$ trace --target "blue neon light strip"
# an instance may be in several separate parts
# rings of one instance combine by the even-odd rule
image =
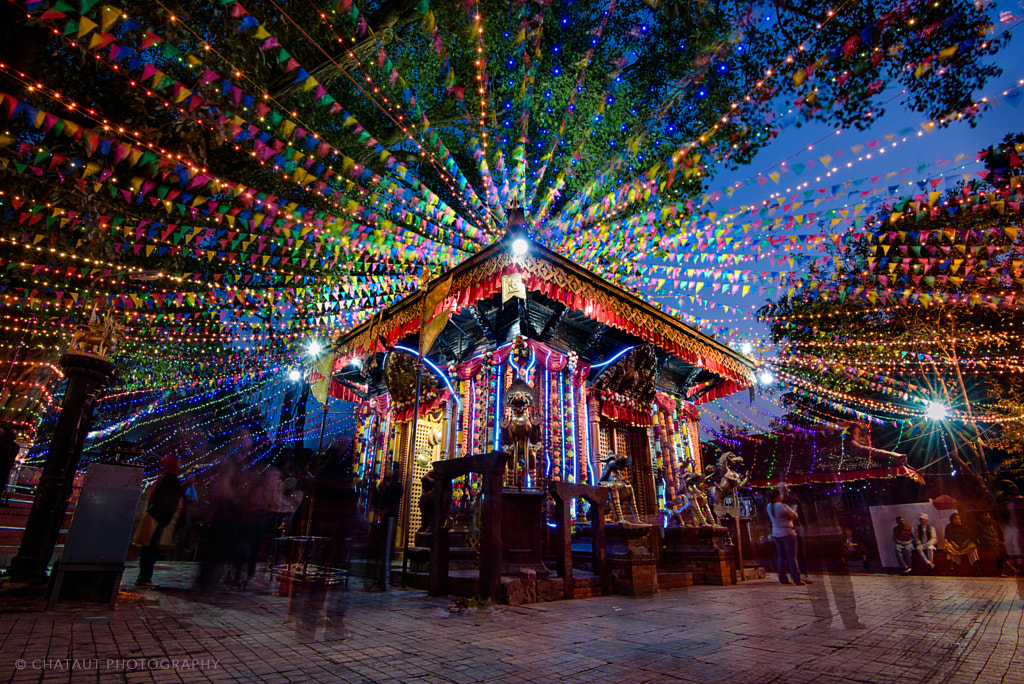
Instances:
[[[561,450],[561,457],[562,471],[559,478],[564,478],[565,474],[565,444],[566,440],[565,423],[564,377],[564,372],[558,372],[559,384],[559,395],[560,417],[561,438],[560,442]]]
[[[448,388],[456,402],[459,403],[459,397],[447,375],[427,357],[422,357],[422,359],[435,373],[445,384]],[[394,349],[404,351],[416,357],[420,357],[419,353],[409,348],[401,346],[395,346]]]
[[[577,415],[575,397],[575,384],[570,376],[570,404],[572,408],[573,416],[573,432],[574,440],[572,478],[572,483],[578,483],[578,456],[577,452],[579,432],[577,422]]]
[[[546,462],[545,478],[549,480],[551,469],[550,438],[550,371],[545,366],[544,375],[544,451]]]
[[[591,366],[591,369],[596,369],[605,367],[633,349],[634,347],[631,346],[621,351],[607,361],[597,364]]]
[[[508,363],[512,366],[515,371],[517,376],[525,381],[536,362],[536,354],[531,349],[531,355],[525,370],[523,370],[511,360],[511,354]]]
[[[593,469],[591,445],[589,438],[589,407],[588,402],[584,401],[584,418],[585,420],[583,429],[585,442],[585,447],[584,451],[587,459],[587,468],[589,476],[588,481],[589,485],[595,485],[595,474]]]
[[[494,442],[494,450],[496,451],[500,449],[501,411],[501,397],[503,381],[503,369],[500,365],[497,369],[496,394],[496,398],[494,410],[495,419]]]

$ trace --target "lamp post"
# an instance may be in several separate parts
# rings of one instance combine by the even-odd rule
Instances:
[[[17,556],[12,559],[7,575],[14,581],[37,585],[45,583],[47,569],[65,516],[84,442],[90,427],[97,396],[114,376],[117,367],[105,356],[116,340],[117,328],[111,325],[99,326],[95,320],[98,301],[92,308],[89,323],[81,328],[71,346],[59,361],[67,379],[64,397],[41,477],[35,493]],[[106,278],[124,276],[140,280],[152,280],[163,275],[155,271],[134,271],[101,275],[91,280],[91,285]]]
[[[324,396],[320,431],[317,450],[314,457],[317,472],[321,465],[321,455],[329,406],[331,380],[333,376],[333,356],[331,366],[326,377],[326,385]],[[310,536],[313,517],[313,509],[315,504],[316,486],[311,491],[304,531],[305,536]],[[322,345],[315,339],[308,344],[307,351],[315,364],[323,351]],[[318,477],[318,473],[313,476]]]

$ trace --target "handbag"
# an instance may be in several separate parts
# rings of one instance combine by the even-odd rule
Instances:
[[[155,532],[158,524],[155,518],[147,512],[143,516],[136,528],[132,540],[132,545],[142,547],[147,547],[150,543]]]

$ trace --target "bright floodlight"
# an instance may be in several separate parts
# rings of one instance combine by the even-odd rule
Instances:
[[[302,376],[300,372],[296,369],[291,369],[288,374],[289,381],[295,382],[299,381]]]
[[[753,350],[752,346],[749,342],[745,342],[741,344],[741,353],[749,355]]]
[[[307,348],[307,352],[312,356],[318,356],[323,350],[322,345],[316,340],[311,340],[308,344]]]
[[[512,242],[512,247],[513,251],[516,256],[523,256],[528,252],[529,248],[529,244],[527,240],[523,238],[517,238]]]
[[[764,385],[770,385],[774,383],[774,376],[768,371],[762,371],[759,376],[759,381]]]
[[[352,357],[350,364],[357,368],[362,368],[363,363],[361,359],[356,357]]]
[[[946,419],[947,409],[943,404],[929,400],[925,410],[925,416],[930,420],[937,421]]]

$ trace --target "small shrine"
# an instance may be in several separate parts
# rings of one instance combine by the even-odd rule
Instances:
[[[717,525],[703,490],[718,468],[701,458],[698,405],[749,387],[755,374],[752,360],[526,237],[521,211],[512,210],[507,235],[450,270],[429,280],[417,291],[335,340],[329,395],[360,403],[356,445],[356,473],[366,483],[396,469],[405,487],[394,552],[417,578],[431,573],[431,590],[457,592],[462,575],[501,574],[498,599],[516,602],[597,594],[612,591],[640,594],[658,591],[660,573],[708,573],[707,581],[727,584],[728,535]],[[674,543],[675,556],[667,558],[661,528],[692,528],[697,561],[680,554],[685,542]],[[488,520],[487,486],[502,503]],[[557,577],[576,561],[573,588]]]

